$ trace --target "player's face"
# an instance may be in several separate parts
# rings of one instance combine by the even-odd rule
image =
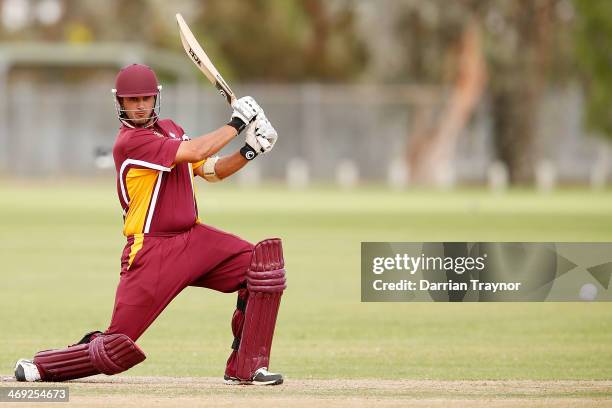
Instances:
[[[137,96],[135,97],[123,97],[121,103],[128,118],[136,125],[144,125],[151,119],[155,101],[155,96]]]

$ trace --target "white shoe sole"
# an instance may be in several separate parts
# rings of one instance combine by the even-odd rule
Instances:
[[[258,386],[275,385],[279,385],[283,383],[283,378],[269,381],[258,381],[244,380],[229,378],[231,379],[224,379],[224,384],[229,385],[253,385]]]

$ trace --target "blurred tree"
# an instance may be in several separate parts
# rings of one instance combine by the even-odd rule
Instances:
[[[413,126],[408,145],[408,160],[412,182],[440,186],[445,186],[453,183],[453,171],[451,167],[459,137],[473,115],[483,94],[487,78],[487,73],[484,57],[481,22],[478,15],[468,2],[454,2],[434,1],[425,3],[419,2],[405,2],[398,19],[396,31],[402,40],[405,48],[404,68],[399,77],[390,78],[395,81],[402,78],[423,83],[442,84],[449,89],[436,103],[419,105],[413,117]]]
[[[484,11],[484,18],[488,20],[487,57],[491,79],[489,89],[495,146],[498,157],[508,166],[511,183],[524,183],[532,181],[535,161],[534,143],[539,102],[544,88],[546,66],[550,52],[550,37],[554,31],[552,11],[556,0],[517,0],[509,2],[498,0]]]
[[[320,80],[347,81],[354,77],[364,68],[366,61],[365,48],[356,35],[354,27],[355,17],[348,1],[333,1],[333,7],[323,0],[304,0],[296,1],[274,0],[257,0],[246,2],[240,0],[204,1],[199,17],[189,19],[196,36],[202,40],[215,63],[221,65],[223,73],[241,80],[263,80],[286,81]]]
[[[442,0],[435,0],[427,2],[409,1],[398,2],[402,5],[396,10],[395,33],[401,43],[402,57],[401,69],[391,72],[391,76],[384,79],[391,82],[402,81],[416,81],[422,83],[444,84],[453,81],[456,74],[457,52],[460,47],[461,37],[467,22],[471,21],[471,9],[461,2],[449,2]]]
[[[544,89],[553,80],[565,77],[568,56],[563,52],[567,46],[559,39],[567,33],[561,10],[569,4],[569,0],[492,0],[485,2],[466,0],[451,3],[438,0],[424,5],[419,2],[406,2],[399,21],[397,33],[404,41],[407,52],[404,75],[406,79],[447,84],[452,96],[441,101],[443,108],[438,115],[417,113],[418,125],[410,144],[409,158],[416,181],[439,183],[447,181],[444,175],[453,156],[457,138],[475,110],[482,93],[478,85],[488,78],[487,93],[492,113],[494,142],[497,155],[508,167],[512,183],[530,182],[533,178],[534,156],[534,141],[539,103]],[[469,40],[469,32],[478,33],[479,40]],[[486,63],[480,70],[478,61],[482,58]],[[466,59],[475,59],[471,65]]]
[[[453,183],[451,164],[460,134],[466,126],[475,110],[484,90],[487,75],[484,62],[479,23],[472,18],[470,23],[466,25],[457,42],[457,65],[456,74],[452,81],[452,88],[442,111],[434,121],[431,106],[426,106],[418,114],[414,133],[409,144],[409,160],[411,176],[414,182],[445,186]]]
[[[612,137],[612,1],[606,0],[575,0],[577,11],[576,43],[576,53],[578,65],[582,70],[587,96],[587,123],[591,129],[601,132],[609,137]]]

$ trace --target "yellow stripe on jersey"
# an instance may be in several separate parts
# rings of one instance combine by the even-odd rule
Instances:
[[[191,163],[192,167],[192,170],[194,170],[201,166],[205,163],[206,159],[200,161],[195,163]]]
[[[130,200],[129,207],[125,220],[124,227],[124,235],[128,236],[143,233],[148,209],[150,204],[157,179],[159,175],[159,171],[151,169],[135,168],[130,168],[126,176],[126,187],[128,196]]]
[[[139,233],[141,234],[134,234],[134,240],[131,246],[129,257],[129,259],[127,269],[129,269],[133,262],[138,252],[142,249],[144,240],[144,234]]]
[[[194,204],[197,210],[196,188],[195,183],[193,182],[196,176],[195,171],[198,167],[202,166],[206,161],[206,159],[203,160],[195,163],[191,163],[192,167],[191,175],[192,179],[192,186],[194,198]],[[197,213],[196,216],[196,223],[200,225],[201,221]]]

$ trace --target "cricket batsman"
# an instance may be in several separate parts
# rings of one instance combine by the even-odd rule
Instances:
[[[121,257],[121,271],[110,325],[104,332],[92,331],[70,347],[37,352],[32,360],[20,359],[15,365],[15,376],[18,381],[64,381],[103,373],[109,375],[120,373],[143,361],[146,355],[135,343],[175,296],[188,286],[203,287],[226,293],[237,292],[237,304],[231,322],[234,339],[223,379],[229,384],[277,385],[283,383],[283,375],[268,372],[271,346],[280,300],[286,285],[281,239],[266,239],[254,245],[234,235],[204,224],[199,219],[193,179],[197,176],[214,183],[233,174],[259,155],[271,151],[277,139],[277,133],[256,101],[248,96],[236,100],[229,123],[207,134],[191,139],[186,136],[182,128],[171,120],[159,118],[161,87],[153,70],[145,65],[134,64],[123,68],[117,75],[114,92],[118,118],[121,124],[113,149],[117,178],[117,190],[124,221],[123,233],[128,238]],[[245,144],[238,152],[219,158],[216,154],[241,132],[245,135]]]

